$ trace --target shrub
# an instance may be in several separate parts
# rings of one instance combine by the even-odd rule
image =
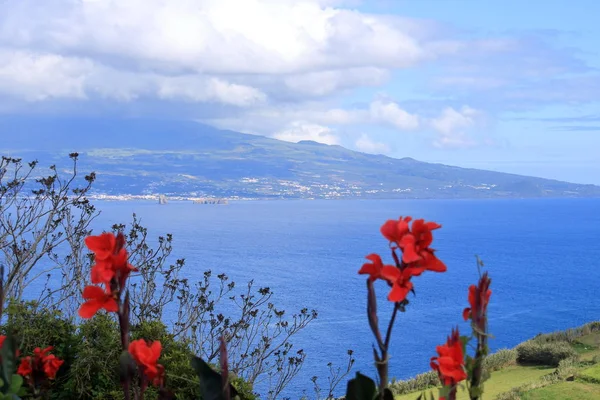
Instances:
[[[148,321],[132,326],[132,340],[143,338],[152,341],[159,340],[163,347],[161,362],[169,373],[169,386],[177,388],[177,394],[178,398],[187,399],[195,399],[200,398],[199,386],[197,380],[197,375],[191,365],[190,360],[194,355],[190,349],[189,344],[183,341],[175,339],[173,335],[169,333],[166,325],[159,321]],[[245,400],[253,400],[257,397],[253,392],[252,386],[240,378],[231,374],[230,379],[231,383]],[[152,393],[151,388],[149,388],[146,394]],[[213,366],[216,370],[219,367]]]
[[[547,342],[538,340],[534,338],[519,345],[516,348],[518,355],[517,361],[522,364],[539,365],[558,366],[561,361],[570,358],[577,358],[577,353],[567,342],[561,341],[551,341]]]
[[[60,368],[49,397],[53,400],[84,399],[89,400],[117,400],[124,399],[118,374],[121,345],[117,323],[111,315],[101,313],[77,325],[59,310],[50,310],[40,306],[34,302],[12,302],[5,311],[7,322],[0,329],[4,335],[9,331],[15,332],[21,341],[21,348],[24,353],[30,353],[37,347],[55,346],[53,352],[66,362]],[[164,324],[158,321],[151,321],[132,326],[132,340],[143,338],[160,341],[163,347],[161,361],[167,370],[170,385],[177,388],[177,399],[198,399],[200,395],[197,375],[190,363],[193,354],[188,343],[175,339]],[[246,400],[256,399],[251,386],[241,378],[231,375],[231,383]],[[150,387],[145,394],[145,399],[155,399],[158,393]]]
[[[118,362],[121,353],[119,333],[116,322],[109,316],[105,314],[99,314],[96,318],[82,322],[79,326],[76,336],[78,343],[77,350],[79,357],[67,366],[69,379],[64,389],[68,395],[78,399],[121,399],[123,395],[119,387]]]
[[[557,369],[555,372],[561,379],[565,379],[576,374],[579,366],[579,360],[576,358],[568,358],[560,361]]]
[[[432,371],[417,375],[411,379],[398,381],[394,380],[390,383],[389,387],[394,395],[400,395],[424,390],[441,385],[438,375],[435,371]],[[515,364],[517,360],[517,351],[514,349],[501,349],[494,353],[488,356],[484,360],[484,368],[490,372],[498,370],[506,366]]]
[[[593,333],[600,332],[600,321],[594,321],[579,327],[567,329],[567,330],[543,334],[539,334],[532,339],[540,343],[563,342],[571,343],[575,342],[578,338]]]
[[[411,379],[398,381],[394,381],[388,386],[394,395],[400,395],[414,392],[423,390],[441,385],[438,375],[436,371],[430,371],[425,373],[417,375]]]
[[[501,349],[494,353],[488,356],[484,360],[484,367],[487,371],[491,372],[496,371],[510,365],[513,365],[517,363],[518,353],[516,349]]]
[[[10,302],[8,306],[4,311],[7,320],[0,329],[3,335],[13,331],[20,340],[19,348],[23,354],[31,354],[36,347],[44,348],[51,345],[55,348],[52,352],[65,361],[66,365],[73,363],[81,355],[78,351],[78,341],[76,337],[76,327],[73,322],[65,318],[60,310],[51,310],[41,307],[35,302]],[[66,399],[70,397],[59,395],[69,380],[67,369],[64,365],[59,371],[53,384],[53,399]]]

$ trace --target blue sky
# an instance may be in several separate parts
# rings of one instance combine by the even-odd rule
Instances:
[[[54,0],[6,0],[0,3],[0,113],[28,115],[50,114],[65,117],[81,115],[190,119],[220,127],[292,141],[310,139],[363,151],[463,166],[519,173],[578,182],[600,184],[600,28],[600,2],[589,0],[566,1],[468,0],[345,0]]]

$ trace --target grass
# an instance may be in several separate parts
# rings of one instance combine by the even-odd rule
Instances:
[[[596,356],[600,356],[600,333],[593,333],[580,337],[573,345],[574,349],[579,353],[583,361],[590,361]]]
[[[548,380],[540,381],[540,377],[554,372],[557,368],[551,367],[512,365],[492,373],[491,378],[485,382],[483,398],[488,399],[493,399],[500,394],[520,387],[524,390],[529,387],[538,387],[520,395],[521,400],[594,400],[600,399],[600,362],[590,367],[591,361],[597,362],[600,357],[600,331],[578,337],[575,341],[569,341],[583,363],[579,365],[578,370],[559,369],[561,374],[562,380],[575,375],[576,379],[567,381],[563,380],[552,384]],[[415,400],[422,392],[414,392],[407,394],[396,396],[394,400]],[[459,389],[457,400],[469,400],[466,390]],[[425,390],[427,394],[433,394],[437,400],[438,388]]]
[[[577,339],[577,342],[590,347],[599,347],[600,345],[600,333],[595,332],[597,333],[593,333],[586,335],[585,335]]]
[[[586,381],[589,383],[593,383],[600,384],[600,364],[595,365],[580,372],[579,371],[578,377],[582,380]]]
[[[490,379],[485,382],[484,395],[486,399],[492,399],[499,394],[507,391],[513,388],[538,379],[542,376],[552,372],[556,369],[549,367],[527,366],[510,366],[499,371],[493,372]],[[415,400],[420,393],[416,392],[395,397],[395,400]],[[458,400],[468,400],[468,393],[464,390],[459,390],[458,396]],[[438,389],[432,389],[431,392],[437,397]]]
[[[600,399],[600,385],[575,381],[570,382],[566,381],[530,391],[521,396],[521,400],[595,400]]]

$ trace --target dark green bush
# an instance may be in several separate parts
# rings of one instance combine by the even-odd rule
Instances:
[[[520,344],[516,348],[518,355],[518,362],[522,364],[537,365],[544,365],[557,367],[561,361],[570,358],[577,358],[577,352],[565,341],[554,341],[546,342],[533,339]]]
[[[118,371],[121,346],[117,323],[110,316],[100,313],[93,318],[85,321],[79,325],[76,335],[78,344],[77,349],[78,357],[71,363],[67,365],[69,379],[65,388],[72,398],[101,400],[122,399],[123,395],[120,389]]]
[[[20,343],[19,348],[24,356],[31,355],[36,347],[44,348],[50,346],[54,347],[53,353],[65,361],[64,365],[60,368],[52,385],[53,399],[68,399],[68,396],[56,395],[63,392],[63,387],[70,380],[68,370],[65,366],[73,363],[78,358],[78,341],[76,337],[76,326],[70,321],[63,318],[61,311],[38,308],[36,302],[11,302],[4,311],[6,322],[0,329],[3,335],[10,331],[16,334]]]
[[[60,311],[38,308],[36,302],[13,303],[5,310],[6,322],[0,329],[3,334],[10,330],[17,334],[21,342],[20,348],[25,355],[32,353],[35,347],[55,346],[52,353],[65,361],[61,367],[52,388],[50,399],[55,400],[80,399],[85,400],[122,400],[123,396],[118,373],[121,348],[118,326],[113,317],[103,313],[99,313],[91,319],[84,321],[78,325],[63,316]],[[160,340],[163,348],[160,361],[165,367],[168,387],[172,388],[178,399],[200,399],[198,378],[191,365],[192,353],[188,344],[174,339],[162,322],[143,322],[130,328],[132,339]],[[230,381],[245,399],[252,400],[256,398],[251,386],[240,378],[232,376]],[[156,399],[157,393],[153,388],[149,388],[144,396],[148,400]]]

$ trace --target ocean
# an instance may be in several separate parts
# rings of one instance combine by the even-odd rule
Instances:
[[[600,244],[600,199],[503,199],[499,200],[339,200],[249,201],[232,202],[228,205],[200,205],[189,202],[171,202],[165,205],[147,201],[95,202],[102,213],[93,226],[100,231],[118,222],[130,221],[134,211],[153,237],[171,232],[174,237],[174,257],[186,259],[185,276],[191,280],[200,279],[206,269],[226,274],[240,286],[252,278],[258,286],[269,286],[274,292],[273,303],[291,313],[305,307],[318,309],[319,317],[293,339],[294,349],[301,348],[308,354],[303,369],[285,393],[296,400],[305,392],[312,395],[311,376],[319,376],[320,387],[327,387],[328,361],[343,368],[347,359],[346,350],[353,349],[356,360],[353,370],[375,377],[372,355],[373,338],[366,319],[366,277],[356,274],[370,252],[380,253],[385,262],[392,262],[387,242],[378,230],[386,220],[408,215],[440,223],[443,227],[435,232],[433,246],[448,268],[446,273],[427,273],[413,279],[417,296],[410,295],[407,311],[398,316],[391,341],[390,377],[404,379],[429,370],[429,360],[435,354],[435,346],[444,343],[453,326],[466,333],[470,327],[460,317],[467,304],[467,288],[478,279],[475,254],[483,260],[491,276],[493,292],[489,309],[489,326],[494,338],[489,342],[492,350],[513,346],[537,334],[577,326],[600,318]],[[377,284],[380,322],[387,325],[390,310],[386,300],[387,286]],[[346,378],[335,393],[340,396],[345,390]]]

